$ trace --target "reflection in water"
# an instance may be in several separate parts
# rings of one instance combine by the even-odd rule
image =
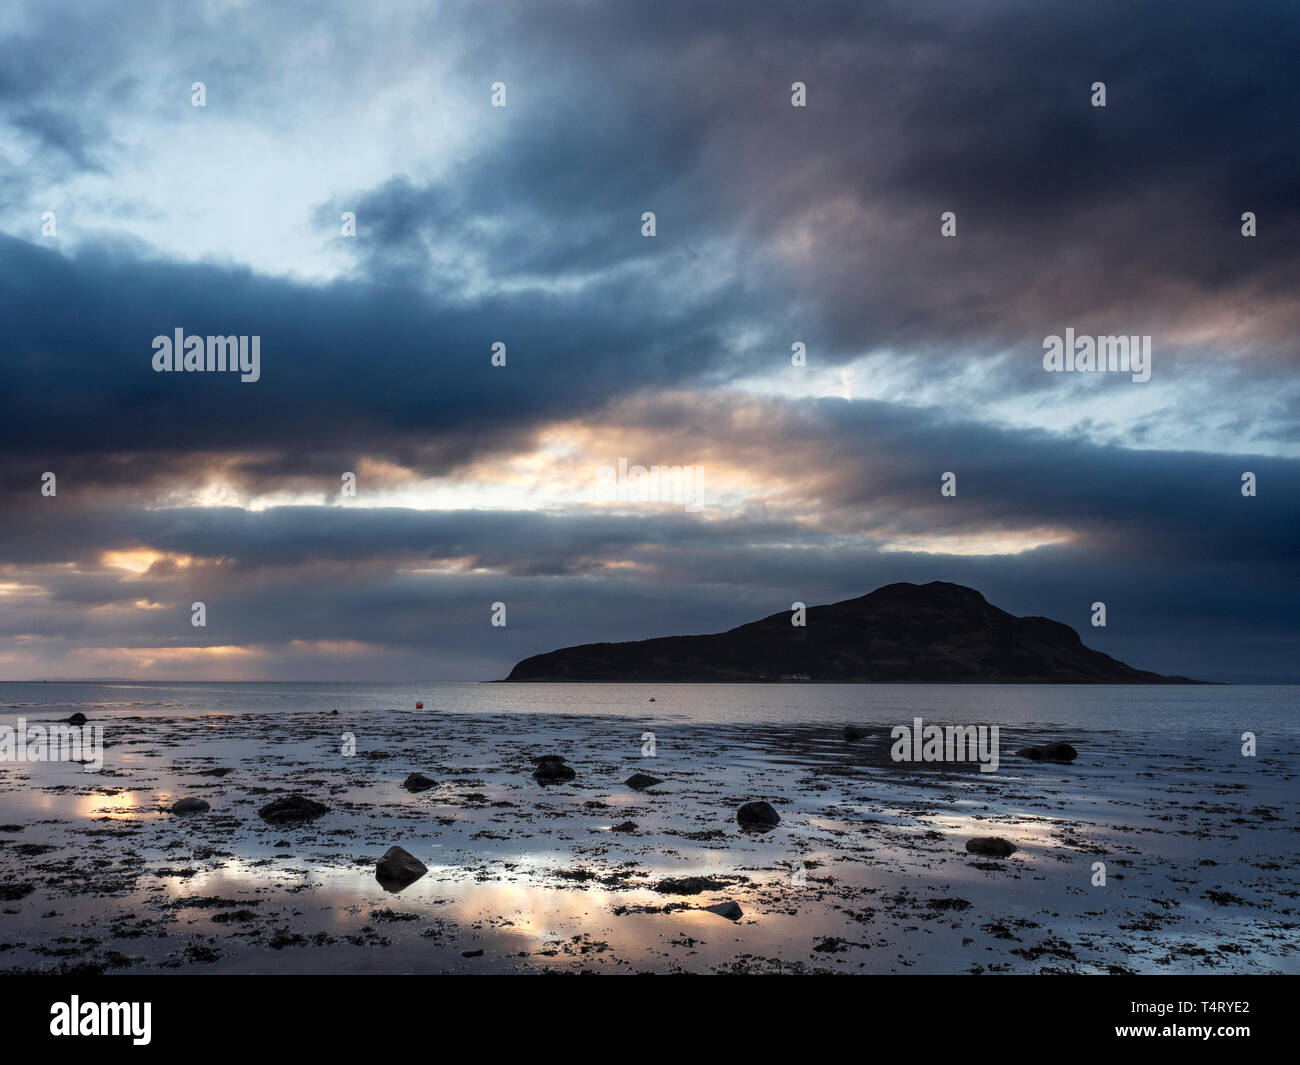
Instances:
[[[135,794],[130,791],[125,790],[112,794],[95,794],[77,798],[73,815],[86,818],[99,818],[106,817],[116,819],[136,817],[140,812]]]
[[[49,968],[49,926],[35,920],[58,900],[57,933],[117,952],[112,968],[218,971],[410,971],[590,968],[706,971],[734,966],[845,971],[1037,971],[1049,964],[1081,971],[1295,968],[1295,931],[1282,926],[1281,887],[1256,872],[1288,860],[1296,802],[1286,783],[1291,747],[1250,765],[1173,730],[1069,731],[1082,757],[1068,768],[1005,760],[999,772],[890,764],[885,730],[849,745],[837,726],[656,723],[659,753],[652,762],[641,755],[642,720],[554,715],[369,713],[358,720],[316,712],[123,716],[100,775],[65,765],[0,766],[1,878],[31,889],[0,911],[0,941],[14,943],[5,964]],[[296,792],[327,804],[330,812],[307,826],[270,826],[257,815],[267,800]],[[392,894],[376,880],[375,861],[399,845],[430,867],[419,880]],[[573,784],[542,790],[530,776],[535,756],[559,753],[579,771]],[[734,819],[742,802],[772,802],[782,823],[766,836],[743,833]],[[963,848],[972,835],[1004,835],[1019,849],[1006,861],[974,860]],[[1122,872],[1103,893],[1088,879],[1099,854]],[[622,786],[631,771],[650,769],[665,782],[643,793]],[[206,799],[211,812],[181,819],[168,811],[185,796]],[[744,910],[737,924],[700,908],[730,901]],[[415,770],[439,782],[417,795],[400,785]],[[357,757],[340,755],[339,735],[353,729],[359,737]],[[1003,730],[1005,746],[1042,737]]]

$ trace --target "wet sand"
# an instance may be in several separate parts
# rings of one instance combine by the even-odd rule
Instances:
[[[866,738],[848,744],[835,726],[689,724],[667,716],[619,717],[383,711],[356,717],[318,712],[112,714],[101,718],[109,746],[98,774],[67,764],[0,763],[0,970],[144,972],[815,972],[1038,973],[1300,972],[1300,887],[1294,870],[1300,809],[1295,746],[1245,759],[1230,735],[1211,750],[1196,736],[1052,727],[1002,730],[1000,771],[982,775],[974,765],[899,765],[889,760],[888,727],[868,725]],[[376,882],[374,863],[393,844],[421,858],[430,871],[397,893]],[[327,804],[329,813],[301,826],[270,826],[257,813],[270,800],[295,793]],[[1011,753],[1025,745],[1059,738],[1080,751],[1070,766],[1030,762]],[[783,821],[767,834],[741,830],[735,811],[751,799],[772,802]],[[530,776],[537,756],[561,754],[577,773],[573,782],[543,787]],[[1019,848],[1005,860],[968,854],[965,840],[992,834]],[[181,818],[168,810],[187,795],[208,800],[211,812]],[[438,781],[431,790],[409,794],[401,784],[414,771]],[[621,783],[638,771],[665,781],[643,793]],[[736,922],[701,909],[730,899],[744,911]],[[1093,886],[1094,862],[1106,864],[1106,886]],[[656,755],[641,754],[646,731],[655,732]],[[346,732],[356,736],[356,755],[341,753]]]

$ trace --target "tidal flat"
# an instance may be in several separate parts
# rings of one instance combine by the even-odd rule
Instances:
[[[65,763],[0,763],[0,969],[7,972],[404,973],[896,973],[1300,973],[1300,889],[1295,870],[1300,808],[1294,733],[1247,758],[1233,742],[1143,728],[1003,727],[999,771],[982,774],[974,764],[894,763],[887,724],[865,723],[851,742],[839,724],[698,722],[675,717],[671,687],[642,715],[477,713],[376,709],[194,712],[172,707],[88,709],[108,743],[100,772]],[[377,881],[374,864],[393,845],[412,853],[428,872],[396,891]],[[291,794],[323,804],[328,811],[300,824],[268,824],[258,810]],[[1060,740],[1079,750],[1072,764],[1036,763],[1013,753],[1026,745]],[[771,803],[781,823],[762,833],[737,824],[737,809],[752,800]],[[1000,836],[1017,848],[1005,859],[967,853],[967,839]],[[532,774],[542,757],[561,756],[574,778],[543,785]],[[170,810],[183,797],[206,800],[209,811],[179,816]],[[642,791],[623,783],[638,772],[661,780]],[[423,791],[403,787],[414,772],[434,781]],[[739,907],[735,920],[705,908]]]

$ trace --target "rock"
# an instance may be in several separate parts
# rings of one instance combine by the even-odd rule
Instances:
[[[700,908],[705,911],[717,914],[733,921],[739,920],[743,915],[743,911],[739,905],[733,901],[729,901]]]
[[[868,734],[868,730],[854,726],[845,726],[843,733],[844,741],[851,742],[865,738]]]
[[[737,820],[742,828],[750,828],[765,831],[770,830],[780,823],[781,819],[776,810],[768,803],[764,801],[757,801],[744,804],[737,813]]]
[[[576,772],[566,764],[563,757],[555,755],[547,755],[537,759],[537,765],[532,775],[539,783],[546,785],[573,780],[576,776]]]
[[[386,890],[398,891],[422,877],[427,871],[427,867],[417,858],[399,846],[392,846],[376,864],[376,878]]]
[[[628,820],[612,827],[611,831],[623,833],[633,833],[638,831],[638,826],[636,822]]]
[[[66,721],[66,723],[76,726],[84,725],[87,720],[86,716],[79,712],[75,712]]]
[[[718,891],[728,888],[727,882],[715,877],[703,876],[668,878],[662,879],[653,886],[653,890],[662,894],[687,895],[696,895],[706,891]]]
[[[339,715],[339,711],[338,709],[334,709],[329,712],[331,716],[335,716]]]
[[[299,823],[314,820],[329,811],[329,807],[299,795],[294,794],[287,797],[276,800],[259,809],[259,816],[270,823],[277,824]]]
[[[1048,744],[1026,748],[1016,752],[1019,755],[1034,760],[1050,761],[1064,763],[1073,761],[1077,756],[1077,751],[1069,744],[1062,741]]]
[[[649,702],[656,702],[656,700],[654,697],[650,697],[649,700]]]
[[[1000,837],[976,837],[966,841],[965,848],[970,853],[993,857],[1008,857],[1018,849],[1008,841]]]
[[[664,782],[660,779],[647,774],[637,773],[627,779],[624,783],[635,790],[643,790]]]
[[[418,792],[426,790],[436,786],[437,782],[423,774],[417,772],[409,775],[404,782],[403,786],[410,792]]]
[[[188,797],[179,800],[172,805],[171,813],[181,815],[209,812],[210,808],[209,802],[195,797]]]
[[[461,952],[461,957],[470,958],[482,957],[484,953],[484,949],[478,949],[466,950]]]

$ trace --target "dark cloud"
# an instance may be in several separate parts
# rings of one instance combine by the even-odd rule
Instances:
[[[570,298],[531,293],[448,307],[422,291],[340,283],[318,288],[259,278],[244,271],[88,255],[72,261],[13,239],[0,238],[0,312],[10,324],[6,389],[0,394],[1,450],[50,458],[157,450],[173,457],[194,451],[271,449],[299,465],[324,451],[341,461],[362,451],[399,457],[429,472],[506,445],[543,422],[598,406],[613,393],[699,372],[702,352],[718,350],[727,296],[666,310],[627,280],[597,281]],[[261,337],[261,380],[247,384],[231,373],[154,373],[152,339],[179,328],[196,335],[255,335]],[[504,370],[490,365],[491,344],[507,343],[509,364]]]
[[[972,584],[1008,610],[1054,616],[1083,627],[1092,601],[1108,602],[1110,625],[1087,636],[1093,644],[1150,669],[1242,677],[1271,660],[1271,676],[1289,669],[1275,655],[1297,646],[1295,530],[1300,527],[1300,464],[1293,460],[1123,449],[949,420],[942,413],[873,403],[748,401],[747,414],[728,420],[738,401],[717,398],[673,402],[674,419],[658,406],[618,412],[625,429],[639,412],[663,440],[689,439],[703,456],[728,456],[744,476],[768,485],[764,508],[696,515],[671,507],[607,512],[430,511],[347,507],[84,509],[64,497],[14,512],[0,559],[49,590],[51,599],[8,619],[9,632],[31,632],[36,617],[48,618],[52,632],[72,636],[94,623],[79,615],[70,631],[60,619],[60,605],[98,606],[146,601],[171,603],[170,613],[137,617],[131,625],[148,647],[170,634],[192,599],[221,603],[224,616],[249,639],[339,640],[364,633],[384,646],[416,647],[444,623],[476,629],[485,604],[499,599],[538,622],[476,652],[496,669],[542,645],[604,638],[723,627],[802,602],[840,600],[898,579],[948,579]],[[961,557],[964,537],[1027,536],[1044,528],[1068,539],[1017,553]],[[164,555],[144,575],[110,576],[99,565],[100,552],[142,550]],[[957,498],[939,496],[940,473],[958,473]],[[1241,473],[1248,468],[1259,480],[1257,497],[1241,496]],[[704,482],[725,494],[725,472]],[[421,598],[439,620],[418,619]],[[76,560],[85,574],[52,568]],[[275,601],[303,606],[276,611]]]
[[[1250,343],[1294,362],[1300,210],[1294,180],[1298,161],[1289,119],[1300,107],[1300,71],[1293,61],[1300,17],[1293,5],[1272,2],[1252,8],[1251,17],[1207,2],[1143,8],[1110,1],[1067,12],[1031,3],[981,5],[829,4],[701,5],[653,2],[595,11],[584,6],[522,7],[512,33],[466,56],[463,71],[517,70],[519,107],[529,107],[542,64],[563,72],[546,80],[526,131],[512,131],[458,183],[475,203],[515,205],[507,216],[585,222],[628,211],[654,192],[666,230],[699,242],[721,233],[743,234],[752,253],[798,234],[806,248],[787,275],[783,303],[806,303],[832,358],[898,344],[914,354],[992,355],[1010,344],[1027,344],[1031,356],[1045,332],[1096,321],[1100,332],[1148,332],[1173,338],[1179,324],[1205,309],[1251,310],[1257,321]],[[1249,209],[1267,221],[1254,241],[1240,237],[1240,214]],[[808,109],[789,107],[789,86],[796,79],[809,85]],[[958,212],[959,238],[939,238],[939,214]],[[1090,106],[1092,82],[1107,82],[1108,107]],[[1022,375],[1021,386],[1042,387],[1042,374]],[[405,202],[403,234],[416,222]]]
[[[0,311],[6,323],[0,413],[0,634],[52,672],[76,648],[235,644],[259,649],[258,675],[494,676],[522,656],[564,643],[724,628],[789,606],[843,598],[898,579],[972,583],[1002,607],[1085,625],[1090,602],[1107,601],[1111,623],[1087,641],[1147,669],[1238,679],[1295,676],[1297,461],[1209,449],[1289,451],[1297,440],[1300,229],[1293,122],[1300,105],[1300,11],[1286,3],[1145,5],[753,3],[637,3],[457,5],[405,16],[406,64],[449,49],[464,86],[508,82],[508,108],[442,116],[438,99],[411,121],[468,123],[472,147],[429,178],[395,172],[368,188],[332,187],[313,217],[323,233],[354,209],[359,235],[332,244],[348,267],[329,284],[289,280],[218,261],[172,262],[125,233],[86,237],[67,255],[0,235]],[[36,154],[3,195],[21,204],[53,176],[113,169],[132,122],[182,122],[190,79],[208,81],[221,105],[280,133],[319,78],[356,79],[358,93],[388,88],[359,8],[335,7],[301,51],[286,47],[306,8],[70,16],[60,4],[33,11],[0,50],[0,121]],[[735,474],[741,505],[724,513],[594,510],[568,505],[530,511],[178,506],[168,500],[220,475],[246,492],[334,495],[340,473],[371,461],[454,482],[555,443],[558,426],[616,457],[629,441]],[[1089,422],[1032,432],[926,406],[900,386],[887,402],[762,400],[728,386],[782,367],[794,336],[807,340],[818,367],[885,352],[902,381],[968,381],[971,396],[1036,403],[1060,382],[1040,369],[1041,337],[1069,326],[1100,333],[1152,333],[1173,403],[1213,379],[1222,407],[1146,411],[1127,423],[1122,448]],[[179,327],[192,334],[261,336],[261,381],[151,371],[152,338]],[[1213,419],[1216,439],[1205,451],[1154,450],[1168,424]],[[104,565],[102,552],[150,550],[162,556],[141,575]],[[962,555],[962,539],[1037,542],[1017,554]],[[198,636],[187,623],[189,601],[211,603],[211,627]],[[487,605],[500,598],[512,611],[507,630],[487,626]],[[368,645],[369,657],[335,660],[322,643]],[[958,238],[939,237],[940,212],[957,212]],[[958,473],[957,499],[939,497],[939,474]],[[808,83],[808,108],[788,105],[794,80]],[[37,492],[44,470],[60,476],[55,500]],[[1259,237],[1239,235],[1244,210],[1259,214]],[[1241,497],[1242,471],[1259,475],[1259,496]],[[492,342],[508,345],[508,368],[489,365]],[[1107,82],[1108,107],[1088,105],[1096,80]],[[645,210],[657,213],[658,237],[639,235]],[[143,53],[168,56],[164,66],[136,69]],[[122,216],[149,208],[124,193]]]

